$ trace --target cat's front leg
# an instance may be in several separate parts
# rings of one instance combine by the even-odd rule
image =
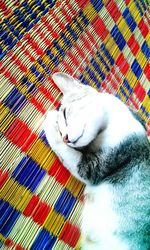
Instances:
[[[82,180],[78,173],[78,167],[77,167],[82,158],[82,153],[69,146],[64,142],[59,130],[58,125],[58,112],[60,111],[54,110],[53,110],[49,112],[43,124],[43,127],[45,131],[47,139],[52,149],[56,154],[59,158],[60,160],[74,176],[82,181]]]

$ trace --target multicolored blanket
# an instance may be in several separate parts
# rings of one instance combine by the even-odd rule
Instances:
[[[83,203],[82,198],[84,186],[72,176],[59,161],[48,144],[42,127],[42,123],[48,110],[59,106],[60,92],[51,79],[51,74],[55,71],[62,71],[70,74],[80,79],[83,84],[88,84],[100,90],[112,93],[125,102],[132,108],[138,109],[145,121],[148,136],[150,137],[150,39],[149,0],[25,0],[0,0],[0,68],[1,76],[0,80],[1,90],[1,144],[2,164],[0,170],[0,249],[12,249],[21,250],[30,249],[34,250],[65,249],[79,249],[80,241],[80,216]]]

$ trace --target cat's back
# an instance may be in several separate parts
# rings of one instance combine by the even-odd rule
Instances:
[[[110,177],[105,179],[99,186],[90,186],[86,188],[87,198],[83,212],[83,218],[87,222],[83,225],[83,229],[91,240],[96,242],[88,249],[106,250],[110,249],[119,250],[150,250],[150,145],[146,138],[143,137],[137,140],[135,150],[132,154],[137,156],[137,158],[126,163],[126,167],[115,173]]]
[[[128,173],[128,177],[124,183],[119,184],[119,183],[112,186],[114,190],[115,194],[115,199],[112,208],[118,216],[119,220],[119,226],[117,232],[116,230],[116,235],[121,239],[128,245],[128,249],[137,250],[150,250],[150,157],[149,160],[144,160],[140,162],[132,168],[130,170]]]
[[[119,184],[113,184],[107,181],[99,185],[99,187],[92,189],[92,187],[87,188],[87,199],[84,207],[83,214],[83,220],[87,223],[83,223],[83,227],[82,231],[85,232],[88,242],[85,244],[86,250],[90,249],[99,250],[149,250],[150,248],[150,189],[148,189],[148,185],[150,188],[150,175],[146,168],[143,174],[137,171],[135,173],[131,173],[131,178],[127,181],[125,185]]]

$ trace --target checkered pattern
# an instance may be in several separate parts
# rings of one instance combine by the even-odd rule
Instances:
[[[19,250],[30,249],[34,250],[51,249],[79,249],[80,241],[80,217],[82,206],[82,197],[84,186],[72,176],[60,162],[49,146],[41,126],[47,111],[52,108],[59,106],[60,93],[51,78],[51,74],[56,71],[66,72],[80,79],[83,84],[88,84],[96,88],[113,94],[120,98],[131,107],[139,110],[147,127],[147,133],[150,138],[150,35],[149,31],[150,23],[149,16],[150,12],[148,0],[54,0],[23,0],[17,1],[1,0],[0,9],[1,39],[0,43],[1,95],[2,123],[1,121],[2,163],[0,171],[0,249],[9,248]]]

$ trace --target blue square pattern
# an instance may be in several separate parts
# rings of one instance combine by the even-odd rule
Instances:
[[[51,235],[50,234],[47,230],[43,229],[38,233],[38,234],[36,238],[31,247],[31,250],[38,250],[36,249],[41,250],[48,250],[52,249],[52,248],[54,245],[56,241],[56,237],[55,237]]]
[[[26,99],[24,95],[20,93],[16,87],[14,87],[9,94],[4,100],[4,102],[11,110],[13,112],[17,111],[19,108],[19,112],[21,110],[21,106],[23,102],[24,103]]]
[[[128,100],[129,96],[130,95],[127,95],[125,91],[121,85],[119,89],[120,91],[126,99],[126,102]]]
[[[63,215],[64,215],[67,219],[70,213],[71,213],[72,209],[76,202],[76,198],[74,198],[72,194],[66,189],[64,189],[60,195],[54,207],[56,211],[57,212]]]
[[[135,59],[132,64],[131,67],[132,70],[138,79],[139,79],[140,75],[142,74],[142,70],[139,64],[136,59]]]
[[[109,61],[109,62],[111,65],[111,67],[114,63],[114,59],[113,58],[109,52],[104,44],[102,43],[100,47],[100,48]]]
[[[7,237],[10,233],[20,214],[17,210],[8,204],[7,202],[3,201],[3,203],[1,205],[0,216],[1,214],[0,219],[0,234],[4,235],[4,237]]]
[[[145,40],[144,43],[142,45],[141,49],[143,53],[146,57],[148,60],[150,57],[150,48],[149,48],[147,43]]]
[[[27,156],[25,156],[20,162],[12,174],[12,177],[16,179],[20,184],[26,186],[24,187],[28,187],[33,193],[41,181],[45,174],[46,173],[44,169],[40,168],[40,166],[30,158]]]
[[[111,31],[111,33],[110,31],[111,35],[114,39],[120,50],[122,51],[126,43],[126,42],[123,36],[117,26],[115,25]]]
[[[90,0],[91,3],[96,11],[98,12],[102,9],[103,5],[104,5],[102,0]]]
[[[136,26],[136,23],[133,17],[129,11],[129,10],[130,9],[126,8],[122,15],[123,15],[123,16],[125,19],[131,31],[132,32],[133,32]]]
[[[130,87],[130,85],[126,79],[124,79],[123,84],[128,91],[130,95],[132,94],[133,90],[134,89]]]

